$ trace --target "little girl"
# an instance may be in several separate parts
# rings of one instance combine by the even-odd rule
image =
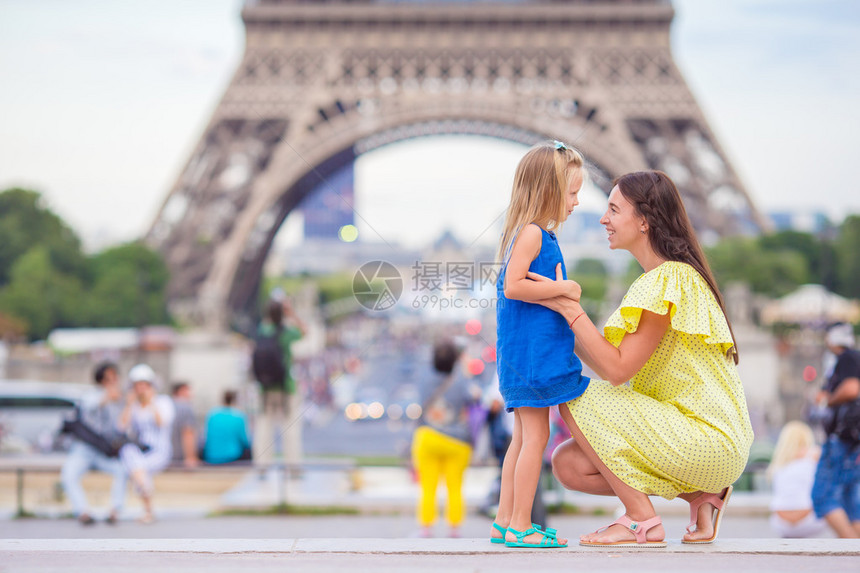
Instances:
[[[574,353],[574,336],[563,316],[532,302],[559,296],[579,299],[581,288],[576,282],[567,280],[562,256],[554,233],[578,204],[578,194],[583,182],[583,158],[576,150],[558,141],[536,145],[524,156],[517,168],[498,255],[503,267],[497,285],[497,359],[500,388],[507,410],[515,413],[514,432],[503,465],[499,509],[491,533],[491,541],[513,547],[566,547],[566,540],[558,539],[553,529],[542,530],[530,522],[531,509],[549,433],[549,408],[581,396],[590,380],[581,375],[582,364]],[[529,271],[553,278],[560,272],[566,280],[553,282],[538,282],[526,279]]]
[[[772,529],[783,538],[815,537],[825,529],[827,523],[814,515],[811,493],[817,465],[818,452],[812,430],[807,424],[799,421],[791,421],[786,424],[780,433],[767,473],[772,485],[771,515],[770,522]]]

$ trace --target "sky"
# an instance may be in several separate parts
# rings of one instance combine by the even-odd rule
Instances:
[[[0,0],[0,189],[21,185],[42,192],[48,205],[67,220],[91,249],[140,237],[148,229],[222,95],[242,55],[244,32],[239,15],[241,0]],[[860,189],[850,170],[857,161],[860,118],[860,3],[853,0],[676,0],[672,39],[674,57],[729,158],[758,206],[764,210],[824,211],[838,222],[847,213],[860,213]],[[488,229],[507,204],[512,173],[525,148],[508,142],[483,138],[415,139],[367,153],[356,161],[356,210],[361,214],[359,229],[362,240],[396,242],[413,246],[430,241],[447,227],[466,242],[494,243],[496,237]],[[581,209],[601,211],[605,199],[595,190],[584,191]],[[282,242],[292,242],[300,227],[292,216],[283,229]]]

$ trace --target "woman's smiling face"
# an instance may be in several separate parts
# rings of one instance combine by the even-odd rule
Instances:
[[[646,236],[641,232],[644,228],[644,218],[637,213],[633,205],[627,201],[617,185],[611,190],[607,210],[599,221],[607,230],[610,249],[622,249],[629,250],[635,242]]]

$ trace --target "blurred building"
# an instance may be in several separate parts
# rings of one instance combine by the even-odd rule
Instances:
[[[830,220],[824,212],[820,211],[815,212],[803,211],[799,212],[783,211],[773,211],[766,214],[772,223],[774,231],[784,231],[788,230],[816,234],[822,233],[831,226]]]
[[[309,239],[338,239],[340,231],[345,225],[354,225],[354,164],[350,163],[331,177],[320,183],[301,204],[301,208],[304,218],[304,238]]]

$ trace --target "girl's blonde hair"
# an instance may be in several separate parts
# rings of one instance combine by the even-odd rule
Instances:
[[[773,473],[780,468],[812,451],[816,446],[815,438],[812,430],[806,423],[799,421],[791,421],[784,426],[779,435],[767,473],[768,478],[772,478]]]
[[[584,165],[583,156],[574,148],[557,141],[547,141],[532,147],[520,161],[515,172],[510,203],[506,216],[497,256],[498,261],[506,262],[511,247],[516,236],[525,225],[535,223],[548,230],[558,229],[565,218],[566,206],[566,192],[572,177],[577,169],[582,170]]]

